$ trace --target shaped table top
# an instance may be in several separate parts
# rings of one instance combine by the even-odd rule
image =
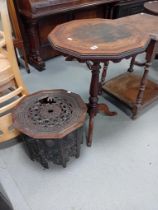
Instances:
[[[54,49],[59,51],[64,54],[69,55],[81,59],[101,59],[106,57],[116,59],[122,58],[129,55],[144,52],[149,43],[150,39],[151,39],[150,34],[146,32],[146,28],[141,22],[145,23],[144,19],[150,19],[147,23],[148,27],[148,31],[152,33],[156,33],[155,25],[158,25],[158,18],[153,18],[153,16],[145,14],[139,14],[131,16],[114,20],[102,19],[92,19],[76,20],[65,23],[57,26],[49,35],[49,39]]]
[[[147,2],[144,4],[144,8],[152,14],[154,15],[158,15],[158,1],[150,1],[148,2]]]
[[[40,139],[58,139],[62,138],[79,128],[84,124],[87,111],[87,108],[80,96],[72,92],[60,89],[53,90],[46,90],[37,92],[30,95],[21,100],[19,104],[16,107],[13,112],[13,117],[14,127],[23,133],[33,138]]]

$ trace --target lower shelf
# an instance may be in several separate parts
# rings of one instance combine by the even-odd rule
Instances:
[[[141,79],[141,75],[137,75],[133,73],[124,73],[108,81],[104,84],[102,88],[104,92],[114,99],[124,103],[125,105],[131,109],[134,108],[135,104],[136,104],[136,100],[138,93]],[[158,99],[158,84],[150,80],[148,80],[146,88],[144,93],[144,97],[142,101],[142,105],[141,108],[144,108]]]

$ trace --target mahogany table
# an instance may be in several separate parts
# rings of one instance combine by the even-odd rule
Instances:
[[[98,104],[98,97],[101,93],[101,87],[105,80],[106,72],[109,61],[118,62],[125,58],[129,58],[135,56],[140,53],[147,51],[147,61],[145,64],[145,72],[141,84],[138,95],[137,102],[135,109],[141,105],[142,97],[144,92],[147,75],[152,57],[151,55],[155,45],[155,40],[150,37],[148,33],[144,33],[132,24],[127,22],[123,19],[110,20],[100,19],[93,19],[77,20],[62,24],[56,27],[48,36],[53,48],[58,51],[65,56],[67,61],[72,61],[74,58],[80,62],[86,63],[92,74],[90,86],[90,94],[88,106],[89,119],[89,123],[87,143],[88,146],[91,146],[92,142],[93,129],[94,125],[94,118],[96,114],[100,111],[110,116],[114,115],[117,113],[109,111],[107,104]],[[104,67],[101,79],[101,82],[99,79],[99,74],[101,67],[100,63],[104,63]]]

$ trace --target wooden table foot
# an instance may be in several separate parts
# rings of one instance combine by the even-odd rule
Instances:
[[[100,112],[108,116],[113,116],[117,115],[117,112],[114,112],[110,111],[109,107],[105,104],[98,104],[97,107],[98,112]]]
[[[90,113],[89,121],[88,132],[87,141],[87,145],[89,148],[92,144],[93,131],[94,127],[94,120],[95,114],[94,113]]]

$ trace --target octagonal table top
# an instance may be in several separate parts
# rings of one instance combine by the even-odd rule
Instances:
[[[140,28],[134,24],[132,19],[131,21],[127,18],[121,18],[116,20],[100,19],[99,18],[95,19],[74,20],[57,26],[49,35],[48,37],[54,49],[58,50],[64,54],[68,54],[81,59],[89,59],[87,58],[100,59],[105,57],[114,58],[121,58],[128,55],[145,51],[145,50],[149,43],[150,39],[149,33],[143,33],[142,27],[140,23]],[[135,16],[135,22],[138,18],[139,23],[139,15]],[[158,19],[156,19],[157,23],[158,25]]]
[[[83,125],[84,123],[87,111],[87,107],[79,95],[65,90],[57,89],[55,90],[46,90],[37,92],[33,94],[27,96],[23,99],[20,102],[13,111],[13,121],[14,127],[24,134],[33,138],[40,139],[60,139],[64,137]]]
[[[146,2],[144,5],[144,8],[151,13],[151,14],[156,15],[158,16],[158,1],[148,1],[150,2]]]

